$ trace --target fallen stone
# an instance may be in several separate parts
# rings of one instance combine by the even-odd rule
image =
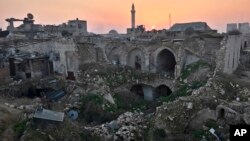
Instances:
[[[168,119],[171,121],[175,120],[174,119],[173,117],[169,116],[168,115]]]
[[[16,108],[22,110],[24,109],[24,106],[22,105]]]
[[[195,130],[199,129],[203,129],[204,123],[209,120],[216,120],[215,110],[214,112],[214,110],[210,110],[208,107],[207,109],[203,109],[196,113],[197,114],[193,116],[190,121],[187,125],[187,128],[190,129]]]
[[[188,104],[187,102],[187,109],[192,109],[193,107],[193,103],[189,102]]]
[[[110,124],[109,122],[107,126],[113,130],[115,130],[119,128],[117,121],[111,121]]]
[[[240,98],[238,97],[237,96],[236,101],[240,101]]]
[[[12,104],[8,106],[11,108],[15,108],[15,105]]]

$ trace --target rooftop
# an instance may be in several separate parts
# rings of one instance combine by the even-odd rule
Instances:
[[[191,28],[196,31],[198,31],[211,30],[211,29],[207,24],[206,22],[193,22],[189,23],[177,23],[173,25],[170,29],[172,31],[185,31],[187,29]]]

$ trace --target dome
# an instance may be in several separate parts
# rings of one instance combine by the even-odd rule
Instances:
[[[119,33],[117,31],[113,29],[114,30],[110,30],[109,33],[109,34],[116,35]]]

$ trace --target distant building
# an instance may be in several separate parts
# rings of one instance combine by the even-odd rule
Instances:
[[[46,33],[53,34],[55,36],[59,35],[58,34],[62,35],[63,33],[63,36],[72,36],[70,35],[77,36],[86,35],[88,33],[87,30],[87,21],[81,20],[80,21],[77,17],[76,20],[69,20],[67,24],[65,23],[64,23],[60,25],[48,25],[44,26],[44,30]]]
[[[233,23],[227,24],[227,33],[231,32],[232,31],[239,31],[241,33],[245,34],[250,33],[250,26],[248,22],[244,22],[246,23]]]
[[[29,13],[26,18],[22,19],[10,18],[6,19],[6,20],[9,24],[7,28],[8,31],[12,33],[18,34],[21,33],[28,37],[43,38],[54,37],[63,36],[61,35],[72,36],[70,35],[77,36],[86,35],[87,33],[87,21],[77,19],[75,20],[69,20],[67,24],[65,23],[64,23],[60,25],[47,25],[43,26],[39,24],[34,24],[33,15]],[[23,22],[20,26],[16,27],[14,26],[14,22]]]
[[[182,32],[187,30],[188,29],[193,29],[195,31],[207,31],[212,30],[207,24],[206,22],[192,22],[190,23],[177,23],[173,25],[170,29],[170,31],[177,31]]]
[[[240,23],[238,24],[239,30],[241,33],[249,33],[250,31],[249,23],[245,22],[247,23]]]
[[[79,20],[78,18],[75,20],[69,20],[67,26],[65,28],[68,32],[73,34],[74,36],[85,35],[87,34],[87,22],[83,20]]]
[[[34,19],[33,21],[34,16],[30,13],[29,14],[28,12],[27,17],[26,17],[22,19],[10,18],[6,19],[6,20],[9,24],[7,28],[8,31],[13,32],[39,32],[43,30],[42,25],[38,24],[34,24]],[[16,27],[14,26],[14,22],[23,22],[20,26]]]
[[[145,32],[145,30],[146,30],[144,25],[139,25],[135,28],[128,28],[127,30],[127,34],[135,33],[136,34]]]
[[[227,24],[227,34],[229,32],[238,30],[238,28],[237,23],[229,23],[231,24]]]

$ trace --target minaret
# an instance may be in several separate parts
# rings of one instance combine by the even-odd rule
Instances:
[[[135,8],[134,4],[132,4],[131,17],[131,28],[134,29],[135,27],[135,11],[136,13]]]

